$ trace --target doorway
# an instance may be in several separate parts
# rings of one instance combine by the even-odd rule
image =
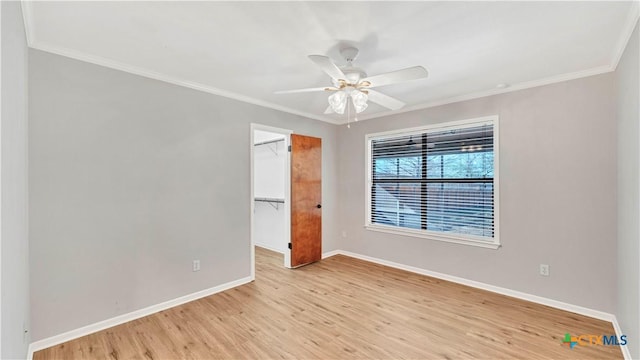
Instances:
[[[285,267],[291,268],[291,251],[288,247],[290,240],[291,216],[290,185],[290,153],[288,149],[292,131],[258,124],[251,124],[251,215],[251,277],[255,280],[255,245],[260,247],[283,254]]]
[[[251,213],[251,277],[255,280],[256,260],[256,246],[282,254],[285,268],[293,268],[303,266],[321,260],[322,250],[322,139],[314,137],[296,134],[291,131],[257,124],[251,124],[250,151]]]

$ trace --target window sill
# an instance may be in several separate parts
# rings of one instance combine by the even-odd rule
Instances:
[[[422,230],[402,229],[381,225],[370,225],[365,225],[366,230],[388,233],[398,235],[423,238],[432,240],[479,247],[497,250],[501,245],[497,240],[494,242],[489,242],[481,240],[476,240],[463,237],[436,234],[431,232],[426,232]]]

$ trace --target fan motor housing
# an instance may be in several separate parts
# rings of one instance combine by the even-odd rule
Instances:
[[[354,85],[356,84],[362,79],[366,78],[367,76],[366,72],[362,69],[357,67],[349,66],[345,66],[347,67],[341,67],[341,71],[345,74],[346,78],[345,80],[349,83]],[[338,86],[338,85],[334,80],[334,85]]]
[[[356,85],[362,79],[366,78],[367,74],[360,68],[352,66],[352,61],[354,61],[358,55],[359,51],[356,47],[350,46],[345,46],[340,51],[341,56],[347,61],[347,65],[339,68],[345,74],[346,78],[345,80],[350,84]]]

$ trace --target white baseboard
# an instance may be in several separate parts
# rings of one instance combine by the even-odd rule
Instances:
[[[599,319],[611,322],[618,337],[623,334],[615,315],[608,313],[518,291],[441,273],[393,262],[343,250],[333,250],[322,254],[323,259],[338,255],[343,255],[414,273],[420,274],[508,296]],[[173,307],[242,285],[252,281],[251,276],[240,279],[178,298],[109,319],[58,335],[31,343],[29,346],[28,359],[31,360],[34,352],[99,331]],[[632,360],[628,347],[620,346],[625,359]]]
[[[332,251],[331,256],[339,254],[371,262],[386,266],[440,279],[508,296],[540,304],[606,321],[611,322],[618,337],[624,334],[620,327],[615,315],[608,313],[563,302],[530,294],[467,279],[410,266],[385,260],[342,250]],[[621,350],[625,360],[632,360],[631,354],[627,346],[620,345]]]
[[[326,252],[322,254],[322,259],[328,258],[342,253],[341,250],[334,250],[332,251]]]
[[[633,360],[632,356],[628,347],[628,346],[619,345],[625,359],[626,360]],[[617,336],[619,337],[624,334],[622,330],[621,329],[616,317],[614,316],[612,323],[615,330]]]
[[[612,322],[616,317],[612,314],[575,305],[514,290],[454,276],[423,269],[389,261],[347,251],[339,251],[340,254],[351,257],[391,267],[448,281],[516,298],[568,311],[606,321]]]
[[[51,337],[33,342],[29,346],[28,355],[27,359],[32,360],[34,352],[44,349],[84,336],[149,315],[189,302],[217,293],[248,283],[252,281],[252,277],[246,277],[240,279],[190,294],[158,304],[134,311],[92,324]]]
[[[255,246],[257,246],[268,250],[282,254],[284,254],[284,250],[280,249],[277,249],[273,247],[264,244],[256,243],[255,242]]]

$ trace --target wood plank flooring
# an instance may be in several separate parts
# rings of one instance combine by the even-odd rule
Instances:
[[[622,359],[622,354],[618,346],[577,346],[572,349],[562,344],[563,334],[616,334],[610,323],[520,300],[339,255],[293,270],[284,269],[282,255],[260,248],[256,248],[256,281],[248,284],[34,353],[34,360],[57,359],[472,359],[524,358],[529,359]]]

